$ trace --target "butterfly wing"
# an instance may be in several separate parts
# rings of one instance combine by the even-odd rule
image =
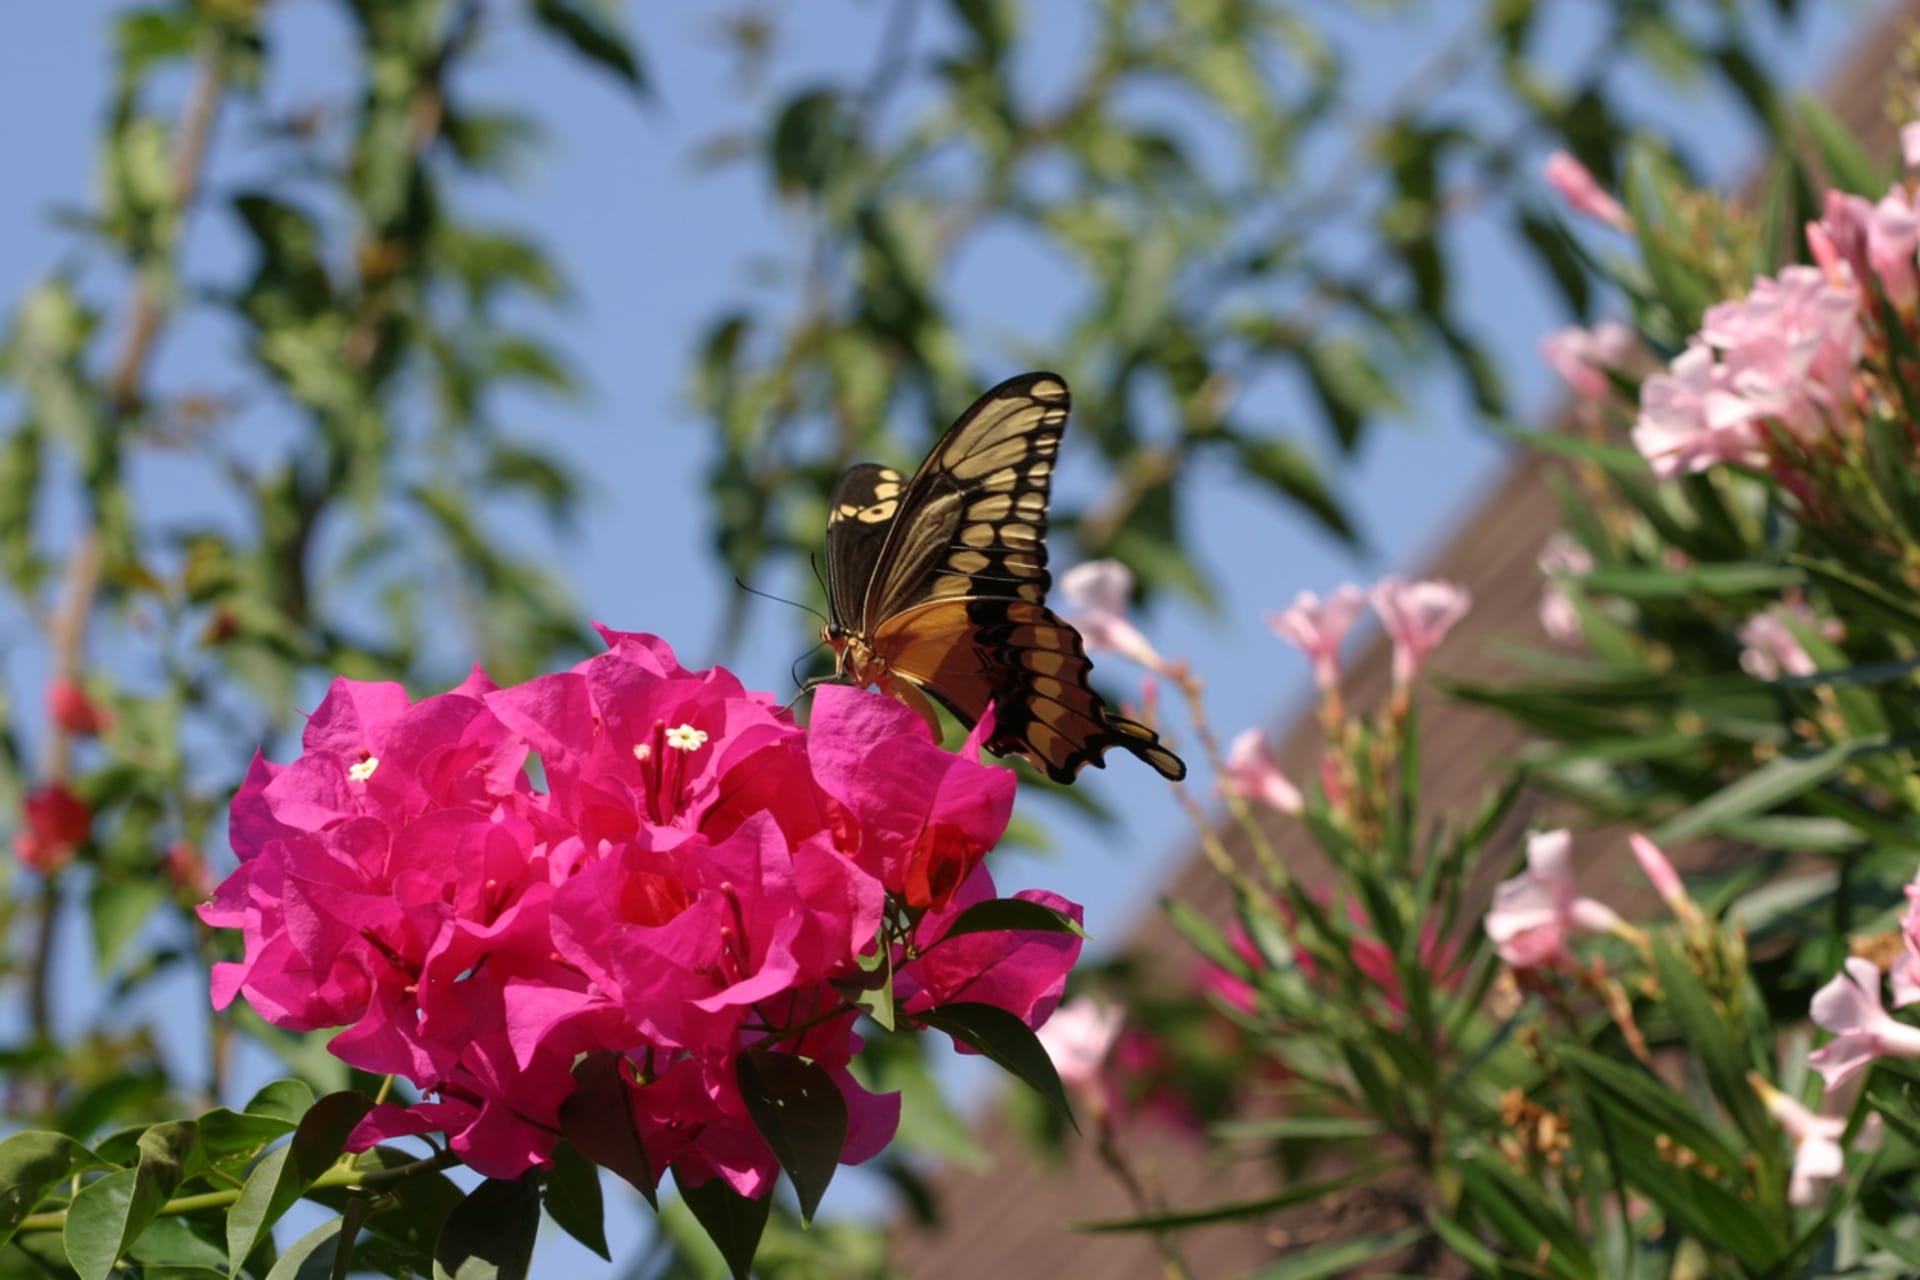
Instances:
[[[898,470],[867,462],[853,466],[842,475],[830,496],[825,552],[829,609],[832,622],[844,628],[861,623],[864,604],[890,530],[896,525],[906,481]]]
[[[981,396],[949,429],[905,487],[858,616],[861,633],[873,636],[884,620],[918,604],[934,600],[987,597],[1042,603],[1049,585],[1044,544],[1052,471],[1070,406],[1065,381],[1050,373],[1032,373],[1008,380]]]
[[[933,601],[885,620],[872,638],[875,649],[885,657],[890,680],[909,681],[941,702],[969,727],[977,722],[991,701],[996,725],[986,747],[999,755],[1022,755],[1056,782],[1070,783],[1087,763],[1104,768],[1104,752],[1114,747],[1126,748],[1170,780],[1183,779],[1186,766],[1147,727],[1111,711],[1089,685],[1091,669],[1079,632],[1041,605],[1025,601],[986,597]]]
[[[1045,543],[1051,478],[1070,404],[1067,386],[1057,375],[1041,372],[1009,379],[980,397],[943,436],[914,476],[902,486],[898,474],[870,463],[850,469],[835,488],[827,539],[830,605],[835,622],[855,633],[877,660],[874,679],[911,705],[923,689],[971,728],[992,702],[996,729],[987,747],[997,754],[1022,754],[1056,781],[1070,782],[1086,764],[1102,765],[1106,750],[1124,746],[1171,780],[1185,776],[1185,765],[1145,726],[1111,712],[1090,686],[1091,665],[1078,632],[1044,607],[1049,581]],[[864,669],[842,668],[858,681]]]

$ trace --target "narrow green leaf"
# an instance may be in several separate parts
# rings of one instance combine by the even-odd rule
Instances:
[[[750,1050],[736,1058],[736,1073],[743,1100],[756,1126],[791,1179],[799,1199],[802,1224],[809,1224],[836,1170],[847,1135],[849,1119],[845,1098],[831,1075],[823,1067],[790,1054]]]
[[[1813,143],[1833,187],[1874,200],[1885,194],[1891,174],[1872,159],[1850,129],[1812,94],[1803,94],[1796,100],[1796,106],[1807,134]]]
[[[1094,1233],[1164,1232],[1265,1216],[1304,1204],[1308,1204],[1379,1176],[1390,1169],[1389,1165],[1376,1163],[1363,1166],[1338,1176],[1290,1186],[1271,1196],[1211,1206],[1198,1210],[1165,1213],[1120,1219],[1075,1222],[1073,1230]]]
[[[971,933],[1006,931],[1023,931],[1067,933],[1084,939],[1090,937],[1078,922],[1065,913],[1039,902],[1018,898],[997,898],[978,902],[963,910],[934,948],[949,939]]]
[[[749,1280],[753,1261],[770,1214],[771,1196],[749,1199],[736,1191],[722,1178],[717,1176],[704,1183],[688,1186],[675,1171],[674,1178],[682,1200],[719,1250],[736,1280]]]
[[[1748,1072],[1761,1064],[1754,1063],[1702,981],[1683,954],[1657,934],[1651,942],[1662,994],[1683,1034],[1700,1059],[1712,1091],[1761,1158],[1766,1160],[1775,1147],[1775,1130],[1763,1104],[1747,1080]]]
[[[447,1219],[433,1250],[433,1280],[524,1280],[528,1276],[540,1220],[540,1194],[537,1174],[530,1173],[514,1180],[489,1178],[471,1192]]]
[[[1316,1246],[1254,1273],[1248,1280],[1324,1280],[1354,1273],[1367,1263],[1413,1246],[1429,1234],[1429,1228],[1423,1225],[1388,1234],[1378,1234],[1354,1238],[1330,1245]]]
[[[1658,843],[1683,840],[1717,830],[1722,824],[1755,816],[1768,811],[1832,778],[1869,744],[1844,743],[1807,755],[1781,755],[1665,823],[1650,836]]]
[[[1078,1133],[1078,1126],[1055,1067],[1033,1031],[1017,1016],[996,1006],[962,1001],[914,1015],[919,1022],[941,1031],[996,1062],[1057,1107]]]
[[[547,1175],[544,1194],[546,1213],[568,1234],[608,1262],[611,1257],[604,1230],[604,1203],[598,1167],[584,1157],[570,1144],[563,1141],[554,1148],[554,1168]]]

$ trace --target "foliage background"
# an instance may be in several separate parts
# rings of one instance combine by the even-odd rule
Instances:
[[[459,66],[458,101],[529,106],[543,133],[511,154],[519,187],[486,176],[460,185],[460,216],[534,228],[568,310],[549,311],[537,286],[491,310],[502,328],[538,338],[553,354],[532,380],[587,388],[584,405],[508,390],[490,405],[496,448],[553,450],[588,481],[577,495],[554,477],[491,501],[459,500],[389,526],[448,533],[437,563],[401,554],[386,581],[406,591],[457,558],[480,562],[466,516],[516,568],[475,578],[490,628],[425,626],[396,649],[364,565],[341,574],[323,647],[210,664],[216,683],[248,665],[272,695],[231,722],[197,721],[179,791],[205,801],[167,814],[203,840],[240,757],[287,701],[304,705],[325,666],[439,678],[484,654],[503,678],[563,649],[585,617],[665,632],[695,659],[728,650],[751,684],[780,687],[800,629],[762,610],[744,627],[727,574],[708,553],[716,533],[708,476],[752,473],[767,444],[753,437],[724,468],[692,369],[700,332],[744,300],[778,331],[809,297],[802,265],[852,225],[861,200],[826,190],[812,205],[791,195],[804,171],[750,143],[744,161],[705,171],[715,137],[766,135],[788,105],[826,79],[866,93],[898,38],[879,4],[833,5],[805,23],[768,18],[776,38],[762,67],[709,6],[684,4],[633,16],[644,94],[552,43],[496,35]],[[1520,128],[1487,27],[1532,18],[1524,45],[1542,83],[1563,88],[1587,69],[1622,125],[1658,125],[1686,103],[1684,150],[1707,178],[1729,177],[1755,136],[1750,113],[1711,56],[1741,48],[1773,78],[1796,82],[1844,39],[1861,9],[1829,5],[1805,28],[1782,7],[1626,4],[1342,7],[1137,5],[1147,22],[1223,24],[1257,9],[1309,23],[1345,61],[1331,126],[1288,163],[1277,140],[1240,151],[1235,127],[1160,85],[1132,90],[1098,121],[1167,119],[1214,176],[1222,207],[1180,196],[1183,233],[1197,237],[1264,200],[1308,203],[1302,234],[1329,238],[1322,255],[1386,282],[1388,309],[1362,336],[1420,328],[1423,298],[1404,283],[1425,258],[1396,263],[1369,227],[1405,213],[1423,180],[1419,163],[1342,177],[1354,130],[1377,120],[1457,26],[1468,30],[1482,80],[1412,97],[1424,128],[1459,122],[1467,138],[1503,138]],[[1166,389],[1195,372],[1176,323],[1117,344],[1098,293],[1009,218],[991,221],[923,301],[946,335],[904,346],[903,367],[925,366],[932,395],[896,406],[897,441],[869,448],[907,460],[978,384],[1027,364],[1061,364],[1081,392],[1082,469],[1062,477],[1065,506],[1099,503],[1106,486],[1088,445],[1131,421],[1169,442],[1192,426]],[[244,282],[253,249],[226,201],[289,173],[267,122],[355,91],[344,6],[285,3],[263,8],[270,59],[262,103],[224,110],[213,138],[206,199],[180,241],[191,308],[162,334],[145,399],[241,397],[242,414],[219,425],[242,454],[263,459],[297,446],[294,415],[275,409],[243,367],[248,334],[205,288]],[[34,34],[0,50],[0,107],[35,127],[9,129],[4,171],[24,177],[0,208],[0,294],[17,298],[59,263],[104,318],[77,371],[97,384],[109,373],[134,286],[113,251],[46,220],[48,204],[83,209],[99,194],[96,136],[120,73],[104,52],[110,5],[37,10]],[[1152,616],[1167,649],[1199,658],[1226,724],[1299,677],[1254,620],[1258,609],[1354,572],[1344,551],[1217,455],[1182,472],[1198,493],[1172,544],[1128,553],[1159,588],[1187,583],[1187,597]],[[1355,436],[1351,459],[1295,366],[1249,378],[1235,415],[1254,436],[1290,442],[1348,493],[1378,564],[1416,553],[1496,460],[1497,448],[1472,431],[1469,387],[1445,356],[1424,371],[1382,352],[1413,412],[1360,415],[1415,424],[1413,434]],[[1443,309],[1452,327],[1485,343],[1505,382],[1503,405],[1526,417],[1549,394],[1527,344],[1564,314],[1550,277],[1512,235],[1513,205],[1498,196],[1469,204],[1434,248],[1456,277]],[[1110,6],[1032,6],[1002,60],[990,56],[998,5],[902,3],[917,13],[906,48],[978,61],[988,84],[1013,85],[1023,102],[1058,103]],[[1174,810],[1144,789],[1119,801],[1126,840],[1062,819],[1055,826],[1070,862],[1014,872],[1090,899],[1095,932],[1113,935],[1153,853],[1173,848]],[[159,545],[161,531],[213,525],[242,546],[258,531],[155,420],[143,418],[127,455],[138,546]],[[45,741],[38,714],[48,652],[15,596],[1,603],[13,754],[30,778]],[[801,423],[764,533],[770,548],[798,545],[818,521],[806,498],[848,441],[824,441]],[[1546,208],[1532,175],[1561,130],[1594,152],[1590,100],[1546,94],[1546,128],[1524,132],[1496,181],[1519,180],[1529,208]],[[119,630],[96,630],[90,667],[130,673],[154,652],[138,578],[113,585]],[[35,543],[56,575],[80,520],[71,471],[54,453],[33,522]],[[77,919],[58,960],[61,1031],[99,1008],[94,949]],[[938,83],[911,60],[872,125],[881,149],[908,143]],[[122,242],[142,244],[139,165],[151,135],[121,133]],[[843,354],[896,322],[834,295],[822,310]],[[158,122],[175,118],[190,79],[182,63],[159,61],[139,100]],[[184,977],[111,1006],[112,1018],[199,1008]],[[735,567],[790,595],[806,592],[804,569],[751,557],[734,536]],[[1124,161],[1102,179],[1151,208],[1166,175]],[[45,416],[17,361],[0,391],[7,421]],[[1223,628],[1191,606],[1198,579],[1167,557],[1174,548],[1208,569]],[[436,416],[424,389],[395,387],[394,416],[423,430]],[[540,475],[527,455],[496,468],[480,451],[460,465],[507,482]],[[170,741],[170,712],[119,704],[125,723]],[[855,155],[835,154],[821,171],[856,190],[874,180]],[[1246,295],[1277,316],[1303,305],[1296,283]],[[179,939],[179,924],[155,917],[126,955]],[[526,9],[478,5],[487,22],[527,31]],[[1128,417],[1096,410],[1134,370]],[[130,872],[152,833],[135,830],[120,851]],[[1196,348],[1208,365],[1235,344],[1210,334]],[[546,578],[572,582],[572,607],[544,595]],[[1436,137],[1407,137],[1400,159],[1431,154]],[[1329,180],[1353,189],[1314,208],[1312,193]],[[192,1081],[191,1069],[163,1040],[159,1059]],[[817,403],[820,382],[795,382],[794,403]],[[1237,37],[1222,25],[1202,47],[1231,51]],[[942,157],[913,182],[954,181]],[[321,553],[345,558],[352,538],[343,528]],[[168,620],[190,642],[206,617]],[[856,267],[873,246],[834,249]],[[762,499],[722,489],[731,510]],[[400,4],[441,22],[453,10]],[[340,458],[369,460],[342,437]],[[1688,69],[1691,89],[1661,77]],[[44,607],[48,578],[28,583]]]

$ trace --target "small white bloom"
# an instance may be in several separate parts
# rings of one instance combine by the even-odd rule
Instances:
[[[645,762],[651,757],[652,751],[650,744],[643,743],[633,746],[632,753],[636,761]]]
[[[359,762],[349,767],[348,772],[349,776],[352,781],[363,783],[369,779],[380,764],[378,757],[368,756]]]

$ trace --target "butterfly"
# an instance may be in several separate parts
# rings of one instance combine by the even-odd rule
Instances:
[[[1057,782],[1068,783],[1089,763],[1102,767],[1109,748],[1124,747],[1170,780],[1184,778],[1186,765],[1147,726],[1113,712],[1090,687],[1091,664],[1078,631],[1047,608],[1046,533],[1050,484],[1070,405],[1067,384],[1055,374],[1038,371],[1013,378],[985,393],[951,426],[910,479],[881,464],[857,464],[843,473],[831,495],[825,542],[829,620],[822,637],[835,651],[837,678],[860,687],[875,686],[917,711],[939,733],[929,694],[971,729],[992,702],[996,720],[986,748],[998,755],[1021,755]]]

